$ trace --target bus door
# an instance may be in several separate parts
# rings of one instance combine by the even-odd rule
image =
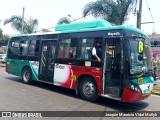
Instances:
[[[110,95],[111,97],[115,97],[119,98],[121,94],[122,82],[122,76],[123,70],[122,72],[123,58],[123,52],[122,41],[121,39],[123,38],[107,38],[106,41],[105,51],[106,50],[104,61],[104,69],[103,88],[103,93],[107,95]]]
[[[57,40],[54,40],[50,41],[42,41],[41,46],[41,50],[40,63],[39,76],[39,80],[47,82],[49,82],[53,83],[54,68],[55,58],[55,53]]]

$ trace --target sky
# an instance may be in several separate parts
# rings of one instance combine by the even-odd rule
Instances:
[[[0,28],[2,28],[4,34],[17,34],[17,32],[13,29],[12,28],[10,24],[8,24],[4,26],[3,23],[4,20],[11,17],[13,15],[19,15],[21,16],[23,11],[23,7],[25,8],[25,12],[24,17],[28,19],[31,18],[35,18],[39,20],[38,30],[40,30],[43,28],[47,29],[56,26],[58,20],[62,17],[66,17],[69,15],[68,14],[72,16],[71,20],[76,19],[82,17],[82,12],[84,7],[86,3],[93,1],[97,1],[95,0],[0,0],[0,18],[1,22],[0,24]],[[142,24],[141,29],[143,31],[148,34],[150,34],[153,32],[160,33],[160,14],[157,14],[159,10],[160,0],[142,0],[143,1],[142,10],[142,22],[153,22],[150,12],[151,10],[152,15],[154,19],[154,25],[153,23],[149,24]],[[126,25],[131,25],[135,27],[136,27],[136,16],[132,14],[131,13],[128,19],[129,20],[124,23]],[[84,19],[80,19],[80,21],[89,20],[93,20],[92,16],[88,16],[88,17]],[[148,2],[150,8],[150,11],[148,9],[147,2],[145,1],[149,1]],[[53,31],[55,29],[49,29]]]

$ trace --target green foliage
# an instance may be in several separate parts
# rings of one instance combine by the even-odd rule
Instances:
[[[0,46],[7,46],[8,45],[8,41],[10,40],[5,40],[1,39],[3,40],[0,39]]]
[[[12,28],[18,31],[19,32],[21,32],[22,28],[22,17],[20,16],[16,16],[15,15],[11,16],[8,20],[7,18],[4,22],[4,25],[11,23]]]
[[[72,23],[71,22],[71,20],[67,17],[63,17],[59,19],[57,23],[57,25],[66,24]]]
[[[4,41],[9,41],[10,37],[8,35],[4,34],[2,38]]]
[[[4,35],[3,32],[2,28],[1,30],[0,28],[0,46],[6,46],[8,43],[10,37],[8,35]]]
[[[83,15],[84,17],[90,14],[96,18],[101,18],[106,20],[112,23],[112,24],[119,25],[123,24],[128,18],[128,16],[132,10],[136,0],[98,0],[94,2],[90,2],[85,5],[83,11]]]
[[[7,18],[4,22],[4,25],[11,23],[12,28],[16,30],[21,33],[22,29],[22,18],[23,17],[14,15],[12,16],[8,19]],[[38,20],[36,19],[31,19],[31,18],[28,20],[24,20],[24,22],[23,33],[26,34],[34,33],[35,32],[38,25]]]
[[[0,30],[0,38],[2,38],[3,34],[3,32],[1,28]]]

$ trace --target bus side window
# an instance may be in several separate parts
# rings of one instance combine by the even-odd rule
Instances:
[[[19,46],[19,41],[11,41],[9,45],[8,52],[8,58],[11,59],[17,58],[18,54]]]
[[[59,49],[58,57],[60,58],[64,58],[65,54],[62,46],[60,46]]]
[[[95,46],[94,45],[95,42],[98,41],[102,42],[102,38],[84,38],[80,40],[80,45],[81,43],[80,48],[80,53],[78,57],[80,59],[88,59],[92,60],[92,51]]]
[[[29,41],[21,41],[20,46],[20,55],[27,55],[28,51],[28,49]]]
[[[38,56],[39,54],[39,41],[33,40],[31,40],[29,48],[28,56]]]
[[[71,44],[69,50],[69,58],[75,58],[76,57],[77,43],[77,39],[71,39]]]
[[[58,55],[59,58],[69,58],[74,59],[76,56],[77,44],[77,40],[75,39],[62,39],[60,45]]]

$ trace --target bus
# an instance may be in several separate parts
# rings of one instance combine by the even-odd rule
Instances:
[[[145,99],[150,96],[153,86],[153,78],[151,72],[152,67],[151,60],[151,49],[150,42],[148,36],[138,29],[131,26],[119,25],[121,26],[115,26],[111,25],[108,21],[102,20],[95,20],[93,21],[79,22],[67,24],[57,25],[54,32],[46,33],[23,34],[14,36],[11,37],[8,46],[6,62],[6,72],[17,76],[21,76],[24,83],[30,84],[34,81],[38,81],[47,83],[75,90],[76,95],[80,95],[84,99],[90,101],[94,101],[100,96],[113,99],[124,102],[136,102]],[[101,50],[101,62],[99,62],[93,58],[92,53],[93,48],[96,41],[100,41],[102,43]],[[109,57],[106,52],[109,47]]]

